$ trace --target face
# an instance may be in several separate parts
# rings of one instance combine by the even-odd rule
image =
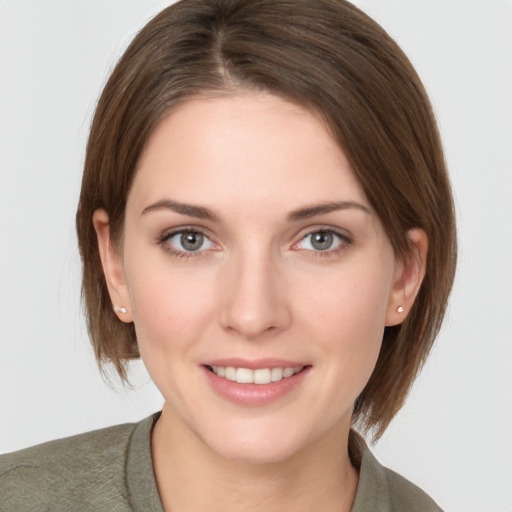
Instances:
[[[326,440],[347,437],[354,402],[370,377],[378,355],[385,325],[397,322],[395,312],[403,293],[403,266],[395,260],[393,249],[343,153],[330,137],[322,122],[311,112],[269,94],[190,100],[164,119],[149,139],[128,198],[122,247],[105,266],[113,301],[129,309],[123,320],[134,321],[141,354],[150,375],[162,393],[177,428],[185,430],[196,440],[226,458],[254,461],[279,461]],[[100,238],[104,235],[98,218],[94,219]]]

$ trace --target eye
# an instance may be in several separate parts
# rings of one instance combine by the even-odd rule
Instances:
[[[175,251],[179,253],[200,252],[213,248],[214,246],[213,242],[205,235],[199,231],[187,229],[189,230],[183,230],[166,235],[161,242],[163,242]]]
[[[297,245],[298,248],[313,251],[327,252],[328,251],[334,251],[349,243],[348,238],[331,230],[322,229],[306,234]]]

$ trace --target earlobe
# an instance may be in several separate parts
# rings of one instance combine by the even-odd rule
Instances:
[[[124,275],[122,258],[111,239],[110,232],[109,218],[107,212],[102,209],[97,209],[93,215],[93,224],[96,232],[100,257],[110,297],[113,304],[113,309],[121,321],[128,323],[133,321],[127,283]]]
[[[398,262],[395,271],[393,287],[388,304],[386,319],[386,326],[398,325],[404,321],[411,309],[422,284],[425,275],[427,254],[428,250],[428,239],[426,233],[422,230],[418,228],[409,231],[408,236],[411,248],[407,260]]]

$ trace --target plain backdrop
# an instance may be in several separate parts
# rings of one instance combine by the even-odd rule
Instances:
[[[133,364],[134,390],[124,389],[118,384],[106,385],[97,370],[85,331],[79,300],[80,268],[74,231],[74,221],[87,133],[95,102],[108,73],[135,32],[168,3],[154,0],[0,0],[0,453],[109,425],[141,419],[159,408],[163,402],[140,363]],[[430,93],[440,124],[456,198],[460,246],[458,273],[446,322],[430,359],[401,412],[374,450],[381,461],[424,488],[448,512],[511,512],[512,506],[512,2],[505,0],[361,0],[355,3],[381,23],[409,55]]]

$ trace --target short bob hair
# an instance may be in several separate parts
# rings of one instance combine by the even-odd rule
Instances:
[[[236,94],[245,91],[264,91],[303,106],[320,116],[346,156],[367,197],[381,221],[397,257],[405,261],[412,255],[407,232],[415,227],[425,230],[429,244],[425,277],[413,308],[402,325],[385,328],[382,346],[374,372],[355,404],[353,422],[378,439],[403,404],[406,396],[428,354],[441,325],[454,276],[456,256],[456,239],[453,200],[435,117],[421,81],[406,56],[380,26],[346,0],[181,0],[159,13],[135,37],[115,67],[99,99],[88,139],[81,194],[76,219],[80,253],[83,264],[83,293],[90,336],[100,368],[107,362],[112,362],[123,380],[127,380],[127,361],[139,357],[134,326],[119,321],[112,308],[100,260],[92,214],[101,207],[108,213],[114,245],[121,241],[126,202],[141,153],[154,129],[175,107],[194,97]]]

